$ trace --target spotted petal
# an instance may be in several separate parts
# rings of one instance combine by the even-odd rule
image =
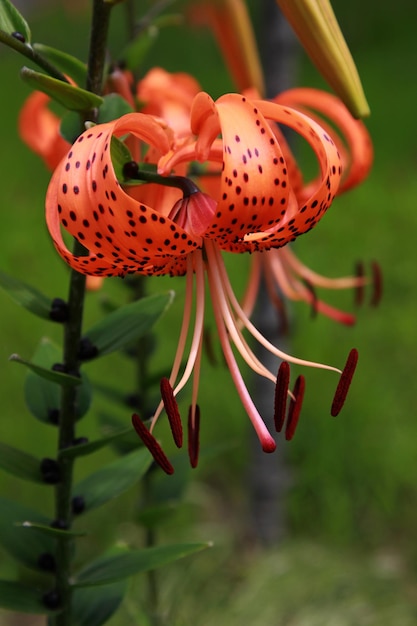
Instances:
[[[129,272],[164,273],[164,266],[169,262],[169,267],[175,266],[177,261],[202,244],[200,238],[191,236],[158,211],[128,195],[123,189],[116,178],[111,158],[110,144],[112,135],[120,137],[130,134],[148,144],[161,155],[170,148],[169,136],[162,123],[151,116],[132,112],[113,122],[96,126],[86,131],[80,136],[54,173],[48,189],[46,204],[46,215],[48,227],[58,251],[73,268],[86,273],[97,275],[123,275]],[[85,246],[90,253],[89,257],[74,257],[67,249],[60,233],[59,220],[67,231]]]
[[[324,91],[310,88],[295,88],[283,92],[272,100],[280,105],[286,105],[301,111],[312,117],[331,134],[338,146],[343,162],[343,171],[342,180],[338,190],[338,194],[346,191],[359,184],[368,176],[373,160],[373,149],[371,139],[364,123],[352,117],[345,105],[334,95]],[[331,128],[324,117],[333,124]]]

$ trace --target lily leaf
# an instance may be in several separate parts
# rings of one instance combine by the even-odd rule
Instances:
[[[98,355],[102,356],[124,347],[135,340],[139,338],[149,331],[154,324],[162,315],[172,302],[175,293],[171,290],[170,292],[149,296],[133,302],[118,309],[104,318],[90,329],[86,334],[91,343],[98,349]]]
[[[116,177],[120,181],[124,181],[123,167],[127,162],[132,161],[132,157],[130,152],[126,145],[118,138],[113,136],[111,139],[111,157]]]
[[[37,483],[42,483],[44,482],[41,475],[40,468],[41,461],[33,456],[1,442],[0,443],[0,467],[7,472],[13,475],[26,480]]]
[[[93,441],[60,450],[60,457],[71,458],[75,458],[88,455],[101,449],[112,443],[117,442],[118,440],[126,438],[126,436],[132,434],[132,428],[127,428],[98,440]]]
[[[34,363],[24,359],[17,354],[12,354],[9,358],[10,361],[16,362],[26,366],[32,371],[42,378],[63,386],[76,386],[81,384],[81,378],[73,376],[60,372],[45,368]]]
[[[74,584],[75,587],[83,587],[108,584],[108,583],[120,580],[142,572],[152,570],[210,547],[211,543],[191,543],[187,544],[178,544],[154,547],[136,550],[124,551],[103,556],[86,566],[76,577]]]
[[[103,102],[103,98],[85,90],[33,70],[23,66],[20,73],[23,80],[35,89],[43,92],[62,105],[66,108],[73,111],[89,111],[100,106]]]
[[[52,304],[52,300],[34,288],[21,281],[2,272],[0,272],[0,285],[16,303],[38,316],[44,319],[50,319],[50,315]]]
[[[123,97],[116,93],[113,93],[103,96],[103,103],[100,108],[98,116],[98,123],[104,123],[112,121],[126,114],[134,111],[134,110]]]
[[[75,486],[74,491],[74,497],[78,496],[83,498],[86,512],[101,505],[118,496],[139,481],[151,465],[152,458],[149,452],[146,448],[142,447],[141,448],[114,461],[99,470],[88,476]]]
[[[82,86],[86,84],[87,74],[87,66],[77,58],[58,49],[43,44],[35,43],[32,46],[35,51],[39,53],[49,61],[62,72],[67,76],[69,76],[77,85]]]
[[[60,132],[61,136],[71,144],[73,144],[79,135],[82,130],[80,123],[80,117],[78,113],[74,111],[67,111],[63,116],[61,120],[60,127]]]
[[[52,614],[58,612],[47,608],[43,602],[42,597],[45,590],[36,589],[31,585],[26,585],[19,582],[12,581],[0,580],[0,605],[2,608],[21,613],[36,614]]]
[[[26,43],[30,43],[31,37],[30,29],[26,21],[14,5],[8,0],[0,0],[0,29],[9,34],[12,34],[16,32],[20,34],[24,37]]]
[[[55,555],[55,540],[46,534],[34,529],[30,532],[22,526],[25,522],[29,521],[47,526],[50,521],[46,516],[19,503],[0,497],[0,541],[6,550],[12,554],[16,559],[31,568],[39,571],[39,557],[43,554]]]
[[[43,524],[30,521],[25,521],[21,523],[15,523],[15,525],[22,528],[30,531],[34,530],[40,533],[46,534],[52,538],[60,539],[65,538],[69,540],[70,539],[87,535],[87,532],[83,531],[64,530]]]
[[[43,378],[33,371],[29,370],[26,377],[24,390],[26,403],[29,409],[34,416],[41,421],[47,423],[55,423],[51,418],[54,414],[58,415],[61,399],[61,387],[56,381]],[[61,355],[61,349],[48,339],[44,337],[38,346],[33,357],[33,362],[49,371],[53,364],[60,361]],[[88,411],[91,401],[92,392],[90,383],[84,371],[81,379],[77,378],[78,384],[76,395],[76,416],[78,420]]]
[[[123,580],[111,584],[98,587],[88,587],[75,589],[73,593],[72,614],[74,626],[100,626],[106,623],[119,607],[127,590],[127,581]]]

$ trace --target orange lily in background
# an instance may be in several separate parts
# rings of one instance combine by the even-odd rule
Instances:
[[[59,131],[61,120],[56,114],[49,110],[48,105],[50,98],[45,94],[35,90],[26,100],[19,114],[18,123],[19,134],[28,147],[41,157],[49,169],[53,170],[68,151],[70,144],[61,135]]]
[[[299,411],[304,385],[297,381],[294,392],[289,391],[288,362],[336,371],[342,374],[331,411],[336,415],[342,407],[356,363],[356,351],[351,353],[344,370],[290,356],[268,342],[251,323],[233,293],[221,255],[222,250],[240,253],[280,248],[314,227],[332,203],[341,179],[341,161],[337,146],[329,134],[315,120],[289,106],[233,94],[224,95],[215,102],[205,93],[199,93],[194,100],[191,111],[191,130],[197,139],[176,143],[175,134],[160,118],[141,113],[128,114],[113,122],[92,127],[81,135],[55,171],[49,186],[46,201],[46,220],[56,249],[68,264],[79,272],[96,276],[123,276],[130,273],[149,275],[186,275],[186,295],[182,328],[170,376],[161,397],[171,422],[177,420],[175,397],[193,375],[193,388],[189,419],[190,459],[194,466],[197,461],[199,411],[197,401],[204,323],[206,276],[222,349],[238,394],[266,452],[273,452],[275,444],[249,394],[235,357],[234,348],[255,372],[277,384],[275,408],[277,429],[281,429],[287,396],[291,397],[289,418]],[[125,138],[128,134],[149,146],[150,162],[158,160],[160,189],[166,189],[165,184],[179,186],[182,196],[174,203],[164,201],[164,195],[152,206],[145,203],[147,183],[130,192],[132,179],[149,179],[138,163],[127,163],[124,167],[125,181],[117,180],[111,157],[111,137]],[[321,171],[310,197],[299,207],[290,170],[294,164],[286,162],[286,148],[281,148],[281,135],[275,123],[286,125],[302,136],[314,150]],[[202,193],[191,180],[180,175],[184,168],[197,161],[222,169],[216,197]],[[287,363],[277,377],[264,366],[254,354],[243,334],[242,327],[273,354]],[[159,463],[169,472],[172,468],[153,436],[135,415],[134,426]],[[86,257],[73,255],[66,246],[61,233],[61,225],[90,251]],[[181,377],[180,373],[195,298],[195,315],[189,355]],[[152,420],[151,432],[163,408],[161,402]]]

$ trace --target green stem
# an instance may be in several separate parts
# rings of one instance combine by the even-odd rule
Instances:
[[[159,184],[165,186],[178,188],[187,196],[201,191],[200,190],[197,185],[189,178],[182,176],[173,175],[163,176],[152,171],[144,169],[141,170],[136,162],[132,161],[132,162],[125,164],[124,171],[128,183],[134,180]]]
[[[68,79],[52,64],[28,44],[20,41],[13,36],[0,29],[0,42],[15,50],[32,61],[41,68],[45,70],[48,75],[61,81],[68,83]]]
[[[76,410],[76,388],[62,387],[58,442],[58,460],[60,471],[60,481],[56,487],[55,506],[56,519],[68,528],[72,525],[73,459],[59,456],[59,452],[69,446],[73,445],[75,434]],[[78,374],[80,364],[78,355],[81,336],[85,295],[85,276],[71,270],[68,300],[68,320],[65,325],[64,336],[64,364],[67,371]],[[87,79],[87,89],[96,94],[101,94],[105,64],[106,46],[112,4],[99,0],[94,0],[91,29]],[[64,610],[58,615],[50,619],[51,626],[71,626],[71,600],[72,590],[70,582],[73,548],[72,541],[64,538],[57,541],[56,564],[56,590]],[[85,248],[75,240],[73,253],[77,255],[85,255]],[[88,115],[88,119],[96,119],[96,112],[94,111]]]

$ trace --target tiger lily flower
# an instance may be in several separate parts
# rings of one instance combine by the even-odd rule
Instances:
[[[258,374],[270,380],[277,388],[275,406],[277,430],[281,429],[288,396],[292,421],[289,433],[294,427],[294,417],[299,411],[304,385],[298,381],[292,393],[288,388],[288,369],[277,376],[263,365],[250,346],[243,329],[275,356],[289,363],[331,370],[341,374],[331,412],[336,415],[342,407],[356,363],[357,355],[353,350],[343,369],[290,356],[266,340],[248,318],[235,296],[222,259],[222,251],[241,253],[281,248],[315,226],[332,203],[341,180],[340,156],[334,140],[315,120],[291,107],[234,94],[224,95],[215,102],[204,92],[195,97],[191,111],[191,129],[196,139],[177,146],[172,132],[160,118],[140,113],[128,114],[114,121],[89,128],[78,138],[52,176],[46,199],[46,221],[56,249],[66,262],[78,272],[95,276],[124,276],[128,274],[186,276],[186,291],[182,326],[170,376],[161,386],[162,402],[155,412],[149,432],[137,415],[133,419],[135,428],[160,465],[169,472],[173,469],[151,432],[164,406],[173,426],[176,441],[180,444],[176,398],[192,376],[192,395],[188,424],[191,465],[197,464],[199,409],[197,402],[203,340],[206,278],[223,353],[237,391],[265,452],[272,452],[277,445],[252,401],[239,368],[235,352]],[[162,201],[151,205],[144,203],[141,189],[146,196],[146,183],[130,192],[132,179],[147,179],[139,163],[126,163],[124,169],[125,181],[117,179],[111,157],[112,136],[125,140],[130,135],[149,146],[152,162],[158,162],[160,187],[178,183],[183,195],[174,203]],[[275,123],[284,124],[300,134],[314,150],[320,169],[320,177],[310,197],[299,207]],[[195,160],[223,168],[216,198],[200,191],[193,182],[178,173]],[[73,255],[67,248],[61,232],[61,225],[89,251],[88,256]],[[180,372],[190,331],[191,343],[184,370]]]

